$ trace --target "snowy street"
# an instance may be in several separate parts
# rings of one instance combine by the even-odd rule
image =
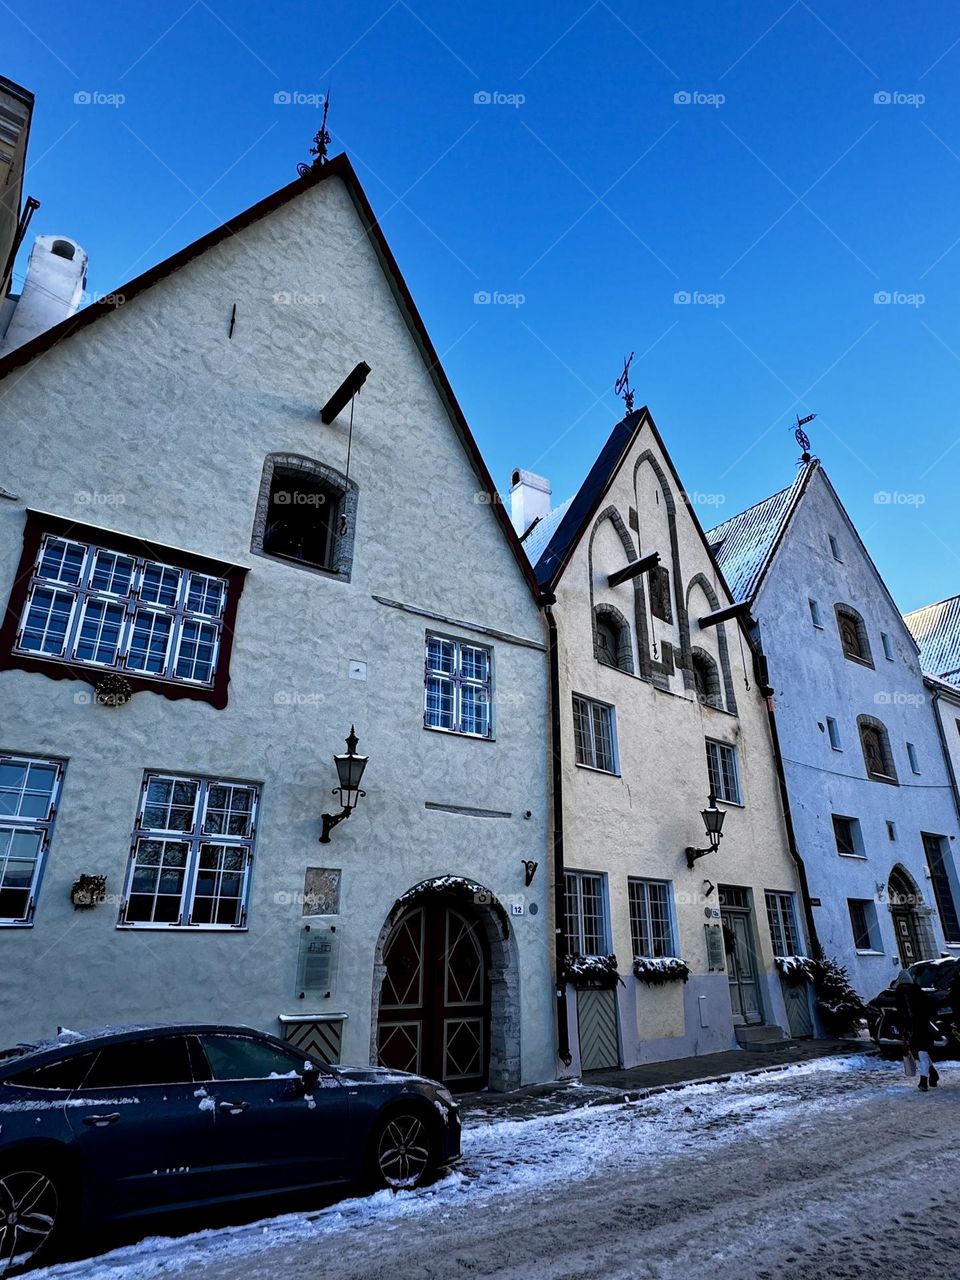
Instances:
[[[181,1275],[208,1280],[289,1280],[491,1276],[543,1280],[652,1277],[790,1277],[956,1277],[959,1230],[957,1172],[960,1167],[960,1063],[944,1063],[940,1089],[922,1096],[898,1063],[857,1055],[826,1059],[721,1084],[684,1087],[633,1104],[596,1106],[521,1121],[472,1119],[465,1128],[462,1163],[425,1190],[345,1200],[325,1208],[172,1239],[154,1237],[103,1256],[34,1273],[45,1280],[143,1280]]]

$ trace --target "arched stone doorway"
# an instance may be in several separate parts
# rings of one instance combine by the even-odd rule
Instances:
[[[902,867],[898,866],[891,871],[888,883],[889,903],[901,964],[905,967],[936,954],[929,923],[930,908],[925,907],[921,893],[914,881]]]
[[[442,1081],[455,1092],[489,1087],[502,1090],[518,1086],[520,1078],[519,1018],[519,978],[509,920],[500,902],[484,886],[456,877],[441,877],[418,884],[397,900],[382,929],[375,953],[371,1061],[396,1069],[418,1072]]]

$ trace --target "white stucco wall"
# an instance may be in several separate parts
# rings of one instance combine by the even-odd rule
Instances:
[[[797,840],[807,871],[811,896],[822,901],[813,911],[823,949],[846,965],[856,988],[870,998],[893,978],[900,963],[885,886],[898,863],[910,874],[928,907],[935,906],[920,832],[947,836],[951,874],[956,885],[957,814],[929,698],[919,667],[916,646],[822,473],[815,472],[753,606],[776,691],[778,722]],[[900,786],[889,785],[868,779],[857,728],[858,715],[872,715],[887,727]],[[834,609],[837,602],[853,606],[864,618],[872,654],[872,666],[850,660],[843,655]],[[855,950],[848,904],[850,898],[874,901],[881,944],[871,954]],[[860,819],[865,858],[846,857],[837,853],[832,814]],[[839,723],[842,751],[832,750],[825,723],[829,715]],[[943,932],[935,908],[929,918],[937,950],[943,949]],[[813,626],[808,599],[819,601],[823,629]],[[913,774],[905,743],[915,744],[921,773]],[[885,658],[880,632],[890,635],[893,659]],[[828,539],[832,533],[838,540],[842,562],[834,559]],[[895,822],[896,840],[888,838],[887,820]]]
[[[0,579],[9,591],[18,562],[26,506],[249,566],[237,622],[227,709],[140,692],[121,710],[90,706],[87,684],[16,671],[0,673],[0,748],[68,759],[61,806],[32,929],[0,929],[0,1040],[48,1034],[57,1026],[148,1019],[233,1019],[276,1031],[278,1014],[346,1011],[343,1061],[366,1062],[370,1044],[374,946],[395,898],[420,881],[443,874],[464,875],[506,898],[524,894],[522,857],[541,862],[523,917],[512,921],[522,1001],[521,1056],[515,1076],[526,1081],[552,1076],[555,1058],[547,877],[546,681],[542,623],[527,586],[443,407],[339,177],[327,180],[215,248],[8,378],[0,410],[5,422],[4,484],[20,501],[0,503]],[[118,931],[116,905],[76,913],[67,894],[78,873],[106,874],[110,894],[121,893],[134,815],[145,768],[260,781],[262,801],[247,932]],[[318,410],[360,359],[373,367],[357,403],[350,471],[360,488],[355,552],[350,583],[250,554],[251,528],[265,454],[290,450],[345,470],[349,412],[324,427]],[[424,636],[428,627],[491,645],[495,664],[495,741],[470,740],[426,731],[422,722]],[[295,999],[304,871],[307,866],[342,868],[340,979],[331,1001]],[[333,759],[353,723],[369,760],[364,799],[327,845],[318,845],[319,813],[336,809]],[[460,624],[441,626],[375,602],[376,595],[527,638],[529,646],[490,639]],[[425,809],[427,802],[505,811],[509,818],[478,818]],[[350,659],[366,662],[366,681],[347,679]]]
[[[752,899],[754,936],[765,1022],[788,1026],[766,918],[764,890],[794,893],[799,930],[803,923],[796,870],[787,842],[766,707],[755,680],[746,640],[741,653],[737,622],[702,630],[696,621],[714,608],[697,579],[702,574],[725,608],[729,603],[692,516],[678,495],[666,458],[649,427],[645,427],[599,506],[592,547],[589,529],[569,562],[557,590],[563,696],[564,856],[568,869],[601,873],[606,877],[613,949],[625,984],[618,990],[622,1054],[625,1065],[729,1048],[735,1044],[727,975],[708,971],[704,930],[706,909],[718,907],[717,891],[704,898],[704,883],[747,887]],[[736,714],[700,704],[680,670],[646,679],[603,664],[594,657],[591,617],[591,577],[594,604],[610,603],[632,623],[635,670],[640,670],[632,581],[610,589],[607,576],[627,563],[626,553],[608,512],[618,511],[639,556],[658,551],[670,572],[673,622],[652,619],[647,596],[646,617],[660,655],[665,641],[674,644],[679,659],[681,629],[675,589],[677,563],[692,643],[718,658],[721,630],[728,645]],[[628,898],[628,877],[663,879],[672,885],[680,955],[691,969],[690,982],[652,989],[634,979]],[[701,816],[710,787],[704,747],[707,736],[736,746],[744,805],[722,805],[726,815],[721,848],[688,869],[684,848],[706,843]],[[621,776],[595,772],[576,764],[571,707],[574,692],[615,706]],[[672,550],[666,497],[648,452],[664,477],[676,507],[676,559]],[[638,534],[630,528],[630,508],[637,513]]]

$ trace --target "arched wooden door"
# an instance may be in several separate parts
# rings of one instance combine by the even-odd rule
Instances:
[[[889,877],[888,888],[891,912],[901,963],[905,967],[925,958],[921,937],[920,923],[917,908],[919,894],[916,888],[902,871],[895,868]]]
[[[383,959],[386,970],[380,996],[378,1019],[378,1056],[380,1064],[398,1070],[417,1072],[443,1082],[452,1090],[478,1089],[486,1086],[490,1043],[489,956],[481,924],[441,900],[428,900],[405,911],[392,930],[384,947]]]

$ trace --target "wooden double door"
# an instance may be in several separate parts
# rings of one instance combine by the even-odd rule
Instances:
[[[443,1082],[452,1090],[462,1091],[482,1088],[487,1084],[490,1040],[489,954],[480,920],[442,900],[428,900],[409,909],[397,920],[385,944],[383,958],[386,971],[381,989],[378,1019],[378,1056],[380,1064],[397,1070],[415,1072]]]

